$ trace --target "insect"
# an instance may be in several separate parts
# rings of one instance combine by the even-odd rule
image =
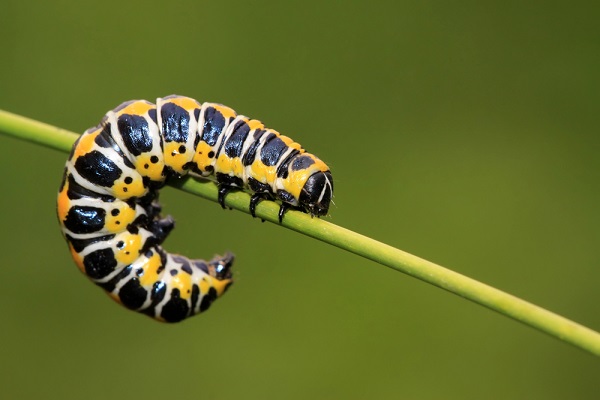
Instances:
[[[231,268],[235,256],[229,253],[208,261],[191,259],[167,252],[160,246],[174,226],[174,220],[169,216],[163,218],[158,200],[159,189],[171,178],[189,173],[197,176],[213,178],[219,186],[219,202],[223,208],[226,195],[231,190],[239,189],[251,191],[250,213],[255,217],[256,205],[263,199],[280,201],[279,222],[289,208],[297,209],[315,216],[327,215],[333,192],[333,181],[328,166],[314,155],[305,152],[299,144],[253,119],[240,115],[228,107],[213,103],[200,103],[188,97],[173,95],[157,99],[156,105],[144,100],[128,101],[107,113],[98,126],[88,129],[76,140],[66,164],[57,200],[57,214],[72,256],[80,270],[118,302],[124,306],[164,322],[177,322],[206,310],[233,283]]]

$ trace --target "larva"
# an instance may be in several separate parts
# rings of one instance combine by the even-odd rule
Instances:
[[[208,261],[191,259],[163,251],[161,244],[175,225],[171,217],[161,218],[158,191],[170,177],[191,174],[203,177],[213,177],[219,186],[219,202],[223,207],[226,194],[234,188],[251,191],[250,213],[254,216],[257,203],[263,199],[281,201],[279,216],[280,222],[288,208],[294,208],[316,216],[326,215],[333,195],[333,181],[327,165],[289,138],[267,128],[260,122],[235,113],[231,108],[215,103],[200,103],[188,97],[173,95],[158,99],[156,105],[144,100],[129,101],[108,112],[98,126],[88,129],[76,140],[66,164],[57,200],[57,214],[71,253],[78,267],[95,283],[107,291],[112,298],[126,307],[165,322],[177,322],[203,311],[231,285],[233,254],[228,254]]]

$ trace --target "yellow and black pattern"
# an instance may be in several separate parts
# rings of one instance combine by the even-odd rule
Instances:
[[[232,284],[233,255],[229,253],[206,262],[164,252],[161,245],[175,225],[171,217],[161,218],[158,191],[170,177],[190,174],[205,177],[214,177],[219,186],[219,202],[223,207],[226,194],[233,189],[246,189],[252,193],[250,211],[254,217],[256,206],[262,199],[281,201],[279,217],[280,222],[288,208],[298,209],[315,216],[326,215],[333,195],[333,181],[328,167],[314,155],[307,153],[291,139],[265,127],[261,122],[237,114],[228,107],[213,103],[201,103],[187,97],[173,95],[158,99],[156,105],[144,100],[129,101],[108,112],[98,126],[88,129],[75,143],[66,165],[57,201],[58,218],[76,264],[92,281],[106,290],[112,298],[126,307],[165,322],[177,322],[203,311]]]

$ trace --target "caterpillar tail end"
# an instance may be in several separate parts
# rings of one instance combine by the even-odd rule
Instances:
[[[209,268],[210,274],[219,280],[230,279],[232,278],[232,273],[231,269],[235,257],[233,253],[228,252],[223,256],[215,256],[209,263]]]
[[[211,260],[207,264],[208,269],[207,273],[213,278],[212,283],[213,288],[217,291],[217,297],[220,297],[233,283],[233,276],[232,267],[234,260],[234,254],[228,252],[222,256],[216,256]]]

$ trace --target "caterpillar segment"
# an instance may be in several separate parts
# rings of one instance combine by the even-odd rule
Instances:
[[[256,205],[264,199],[281,201],[279,221],[290,207],[317,216],[326,215],[333,195],[333,181],[328,167],[314,155],[307,153],[298,143],[274,130],[266,128],[261,122],[235,113],[231,108],[215,103],[201,103],[188,97],[173,95],[158,99],[156,105],[144,100],[129,101],[108,112],[98,126],[86,130],[75,143],[65,167],[57,201],[57,214],[71,253],[79,269],[123,306],[165,322],[177,322],[206,310],[232,283],[231,267],[235,256],[229,253],[208,261],[191,259],[166,252],[161,245],[175,225],[171,216],[162,218],[158,196],[160,188],[172,177],[190,174],[215,180],[219,186],[219,201],[223,207],[226,194],[231,190],[248,190],[251,194],[250,213],[255,216]]]

